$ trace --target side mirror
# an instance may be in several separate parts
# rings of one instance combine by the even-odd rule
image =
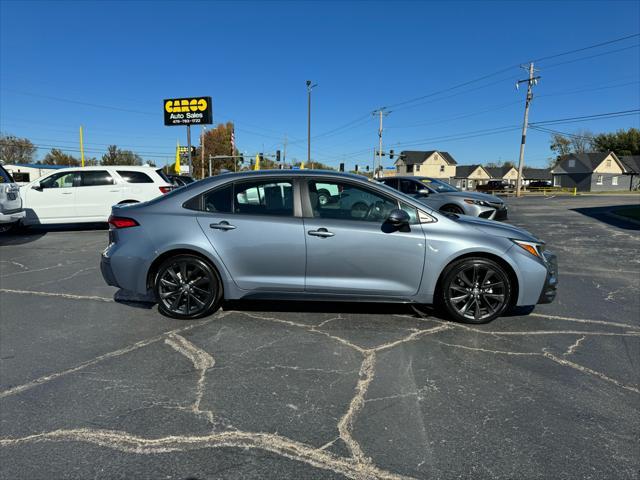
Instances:
[[[387,219],[387,222],[395,227],[401,227],[409,224],[410,220],[409,214],[403,210],[399,209],[393,209],[390,213]]]
[[[430,191],[428,189],[424,188],[420,189],[419,189],[417,193],[424,196],[428,196],[430,193]]]
[[[42,191],[44,188],[42,184],[42,182],[40,182],[38,183],[31,188],[38,191]]]

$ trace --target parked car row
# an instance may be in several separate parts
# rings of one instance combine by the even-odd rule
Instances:
[[[0,233],[6,232],[15,226],[25,215],[24,209],[22,207],[22,200],[19,191],[19,187],[14,181],[11,175],[0,164]]]

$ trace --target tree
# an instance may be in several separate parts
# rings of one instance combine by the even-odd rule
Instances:
[[[43,160],[43,163],[49,165],[74,166],[80,166],[80,160],[73,156],[65,153],[58,149],[54,148],[46,154]]]
[[[110,145],[107,150],[107,151],[102,157],[101,165],[142,165],[143,162],[140,156],[129,150],[121,150],[115,145]]]
[[[232,153],[231,135],[234,129],[234,125],[231,121],[224,124],[219,124],[215,128],[207,130],[204,135],[204,166],[202,163],[202,151],[199,146],[196,150],[196,155],[192,158],[193,176],[197,178],[202,178],[202,171],[206,177],[208,173],[209,156],[239,156],[239,151],[235,147]],[[240,158],[219,158],[212,160],[212,174],[214,175],[225,169],[231,171],[240,170]]]
[[[570,139],[560,134],[554,133],[551,138],[550,145],[550,149],[556,153],[557,157],[565,156],[572,153],[572,147]]]
[[[597,135],[593,138],[592,143],[594,151],[605,152],[613,151],[617,156],[640,155],[640,130],[633,128],[627,130],[621,129],[614,133],[605,133]]]
[[[577,154],[586,153],[592,151],[593,134],[589,131],[584,130],[580,130],[571,136],[570,142],[572,151]]]
[[[37,149],[28,138],[19,138],[12,135],[0,134],[0,159],[6,163],[10,164],[21,163],[32,163],[36,151]]]

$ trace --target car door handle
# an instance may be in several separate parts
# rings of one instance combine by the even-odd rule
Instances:
[[[66,195],[70,195],[74,192],[61,192],[61,194]]]
[[[331,232],[330,232],[325,228],[320,228],[316,230],[309,230],[308,233],[309,235],[314,236],[325,238],[334,236],[335,234]]]
[[[225,221],[221,221],[220,223],[214,223],[210,224],[210,228],[220,230],[232,230],[236,228],[236,226],[232,225]]]
[[[120,192],[120,189],[112,189],[110,190],[108,191],[110,192]]]

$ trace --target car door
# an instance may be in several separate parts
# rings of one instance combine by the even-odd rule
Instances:
[[[421,226],[418,222],[416,209],[400,202],[394,198],[364,186],[340,180],[309,179],[303,186],[305,209],[304,227],[307,246],[306,255],[305,291],[319,293],[400,296],[412,295],[417,292],[422,278],[425,256],[425,237]],[[405,229],[393,229],[385,221],[390,211],[400,206],[406,210],[412,219],[411,225]],[[340,193],[331,203],[322,206],[317,199],[317,192],[323,188],[332,188]]]
[[[75,196],[79,179],[79,171],[65,171],[52,174],[29,185],[24,193],[25,199],[24,206],[26,213],[25,222],[29,224],[46,223],[71,221],[76,218]]]
[[[78,217],[90,221],[107,221],[111,211],[111,207],[119,203],[122,199],[123,185],[117,184],[111,172],[107,169],[91,170],[84,170],[80,172],[80,180],[76,195],[76,209]]]
[[[249,290],[302,292],[304,288],[305,264],[305,238],[299,205],[294,216],[294,184],[291,178],[264,179],[236,181],[214,189],[201,196],[198,219],[200,226],[210,241],[211,245],[230,273],[235,283],[242,289]]]

